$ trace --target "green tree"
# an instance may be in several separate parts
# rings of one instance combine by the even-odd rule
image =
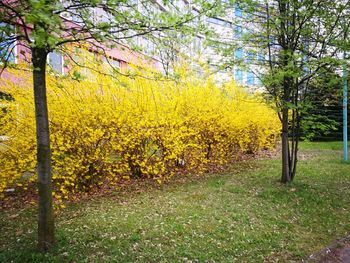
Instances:
[[[51,168],[50,147],[48,113],[46,95],[46,84],[45,80],[48,54],[53,51],[63,48],[65,44],[78,43],[88,44],[103,54],[106,48],[112,48],[119,44],[126,44],[130,40],[140,36],[154,37],[160,32],[173,31],[185,28],[187,23],[206,10],[212,8],[213,5],[199,0],[192,3],[201,11],[194,15],[190,5],[180,8],[175,8],[171,2],[164,1],[160,4],[150,0],[142,1],[94,0],[69,0],[65,1],[53,0],[5,0],[0,2],[0,20],[2,24],[0,31],[0,57],[4,68],[9,65],[8,61],[12,50],[16,44],[24,45],[31,50],[31,62],[33,69],[33,84],[35,103],[37,143],[37,164],[39,197],[38,214],[38,249],[47,251],[54,243],[54,222],[51,177]]]
[[[330,68],[320,70],[310,82],[309,85],[309,90],[304,99],[304,107],[301,111],[300,118],[300,134],[302,139],[309,140],[342,140],[342,126],[342,79],[337,72],[335,68],[330,67]]]
[[[235,66],[250,67],[260,78],[270,100],[275,103],[282,126],[282,172],[281,181],[287,184],[294,179],[296,172],[298,147],[303,109],[310,103],[305,99],[309,98],[310,85],[317,76],[319,71],[340,66],[342,52],[349,49],[349,39],[348,39],[350,7],[349,1],[313,0],[271,0],[267,1],[241,0],[228,2],[223,10],[233,13],[232,9],[241,9],[243,14],[233,19],[233,23],[236,27],[247,29],[240,38],[222,43],[220,53],[224,56],[223,63],[226,67]],[[250,52],[258,56],[253,62],[247,63],[247,55],[241,59],[233,58],[236,48],[243,48],[246,54]]]

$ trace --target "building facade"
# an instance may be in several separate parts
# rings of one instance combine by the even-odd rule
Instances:
[[[232,78],[240,85],[251,87],[252,89],[261,87],[260,77],[261,70],[256,62],[260,60],[264,60],[264,54],[258,52],[245,45],[244,36],[247,31],[254,30],[253,26],[249,25],[246,18],[251,14],[246,14],[238,4],[233,5],[225,11],[216,16],[199,15],[198,9],[186,0],[182,0],[173,2],[177,10],[190,10],[197,18],[190,22],[193,24],[202,23],[215,33],[215,39],[209,39],[201,33],[195,34],[192,40],[181,46],[175,45],[169,48],[174,50],[171,57],[163,50],[164,46],[158,45],[156,38],[148,37],[147,35],[137,36],[127,41],[122,41],[114,48],[105,48],[105,54],[102,55],[92,48],[87,48],[89,52],[94,53],[102,60],[109,64],[114,68],[122,72],[126,72],[130,65],[137,65],[145,63],[158,70],[167,72],[169,66],[170,60],[182,53],[186,54],[191,64],[195,70],[199,68],[199,64],[206,64],[214,75],[216,80],[221,83]],[[48,64],[52,71],[58,74],[65,74],[70,70],[67,61],[74,59],[74,54],[69,56],[65,55],[63,51],[58,50],[48,54]],[[30,62],[30,51],[26,46],[20,43],[14,43],[6,50],[0,48],[1,52],[8,52],[7,58],[9,62],[13,63]],[[168,10],[156,1],[151,5],[146,8],[139,0],[133,0],[134,5],[143,12],[158,13],[169,13],[173,10]],[[72,14],[65,14],[62,18],[66,23],[70,23],[74,26],[79,25],[79,16]],[[108,18],[103,10],[96,8],[93,13],[95,21],[108,21]],[[229,46],[232,50],[230,55],[224,54],[225,46]],[[72,49],[74,53],[81,54],[81,47],[77,46]],[[84,61],[80,59],[79,64],[84,65]],[[5,25],[0,22],[0,27]],[[6,43],[1,43],[0,45],[6,45]],[[236,46],[233,50],[231,46]]]

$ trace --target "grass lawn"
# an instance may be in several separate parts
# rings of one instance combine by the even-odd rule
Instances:
[[[50,253],[42,254],[35,252],[36,224],[35,208],[29,208],[18,211],[1,211],[0,222],[0,262],[202,262],[283,262],[298,261],[323,248],[333,241],[346,235],[350,230],[350,165],[341,162],[341,143],[303,143],[301,147],[299,166],[295,182],[287,187],[278,182],[280,175],[280,163],[278,159],[248,161],[236,164],[230,171],[219,175],[207,175],[201,178],[186,178],[187,183],[172,182],[157,189],[153,187],[142,191],[116,191],[112,196],[93,199],[79,204],[68,204],[66,209],[57,214],[57,246]]]

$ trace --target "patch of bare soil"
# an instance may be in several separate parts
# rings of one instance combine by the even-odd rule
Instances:
[[[306,260],[304,262],[330,263],[350,263],[350,235],[348,235],[348,236],[342,239],[335,242],[328,247],[315,254],[312,255]]]

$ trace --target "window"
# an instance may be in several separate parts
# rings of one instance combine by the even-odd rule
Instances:
[[[197,53],[201,51],[202,43],[202,42],[201,38],[197,37],[195,37],[193,41],[193,51]]]
[[[149,55],[153,55],[155,49],[154,44],[153,42],[147,39],[146,40],[145,49],[145,53]]]
[[[120,61],[114,59],[110,59],[110,61],[109,61],[113,68],[112,70],[115,71],[120,71],[121,67]]]
[[[238,69],[236,69],[235,72],[235,80],[240,83],[243,83],[243,74],[242,70]]]
[[[218,19],[211,17],[209,17],[205,20],[209,23],[218,24]]]
[[[242,59],[243,57],[243,49],[241,48],[239,48],[235,50],[234,55],[235,59],[238,60]]]
[[[93,51],[78,47],[75,47],[75,51],[73,53],[71,57],[72,63],[74,70],[74,72],[79,74],[81,78],[87,79],[91,81],[95,81],[96,79],[94,72],[95,72],[99,69],[94,68],[94,64],[98,58],[94,52]]]
[[[74,64],[74,66],[78,66],[81,67],[85,65],[87,60],[87,51],[77,47],[75,47],[75,50],[73,54],[72,55],[72,61]]]
[[[103,63],[105,71],[108,73],[113,74],[115,71],[120,72],[121,66],[121,65],[120,61],[112,58],[110,58],[107,60],[104,56],[103,61]]]
[[[241,7],[240,8],[239,4],[235,4],[235,16],[238,17],[242,18],[243,17],[243,13]]]
[[[142,37],[138,37],[134,39],[137,41],[131,40],[131,42],[132,44],[137,46],[141,49],[143,53],[149,55],[153,55],[155,50],[155,46],[153,42],[149,39]],[[135,33],[136,35],[136,32]]]
[[[305,66],[304,64],[303,69],[304,74],[307,74],[309,72],[309,68],[306,64]]]
[[[80,14],[76,11],[76,13],[72,13],[75,11],[71,12],[71,21],[77,23],[81,23],[82,21]]]
[[[262,86],[262,82],[260,77],[257,77],[255,81],[256,83],[255,82],[256,86]]]
[[[278,46],[279,44],[276,37],[274,36],[270,36],[269,39],[270,43],[268,43],[272,46]]]
[[[1,30],[0,31],[0,62],[6,61],[9,62],[16,63],[16,41],[14,38],[15,30],[14,26],[4,23],[0,23]]]
[[[63,68],[63,58],[62,54],[56,51],[55,51],[48,53],[48,64],[49,66],[55,73],[62,74],[64,73]]]
[[[236,25],[235,28],[234,33],[235,31],[235,37],[237,38],[241,38],[242,36],[242,26],[238,25]]]
[[[222,19],[213,17],[209,17],[205,20],[209,23],[210,23],[223,26],[231,28],[232,27],[231,23]]]
[[[112,59],[111,63],[114,68],[118,70],[120,70],[121,67],[120,62],[120,61]]]
[[[264,62],[265,58],[265,57],[263,53],[258,53],[258,61],[260,62]]]
[[[255,77],[254,73],[250,71],[251,72],[247,72],[247,85],[253,86],[255,83]]]
[[[254,53],[252,52],[247,52],[247,56],[246,61],[248,63],[252,63],[254,59]]]

